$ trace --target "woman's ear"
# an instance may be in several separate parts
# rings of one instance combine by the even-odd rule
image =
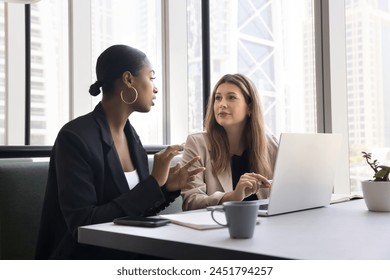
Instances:
[[[249,108],[248,107],[247,114],[249,118],[250,118],[252,114],[252,110]]]
[[[122,74],[122,78],[123,84],[124,82],[127,86],[131,86],[132,82],[133,82],[133,78],[132,74],[128,71],[126,71]]]

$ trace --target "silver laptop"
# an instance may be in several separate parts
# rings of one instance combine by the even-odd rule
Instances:
[[[333,188],[336,169],[340,153],[341,145],[341,134],[335,134],[281,133],[273,179],[272,187],[268,201],[268,205],[260,205],[259,216],[268,216],[307,209],[325,206],[330,204]]]

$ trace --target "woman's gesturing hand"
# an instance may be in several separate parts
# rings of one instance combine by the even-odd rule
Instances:
[[[204,171],[204,167],[198,167],[193,170],[189,171],[189,168],[200,158],[196,157],[183,166],[178,164],[170,169],[170,163],[172,159],[176,156],[180,154],[183,149],[183,145],[172,145],[154,155],[154,159],[153,168],[151,174],[156,180],[160,187],[167,183],[167,190],[172,191],[177,190],[186,185],[186,183],[193,180],[195,175],[200,172]]]
[[[178,190],[185,186],[187,183],[192,181],[195,179],[195,175],[199,173],[204,171],[206,169],[203,167],[199,167],[191,169],[193,170],[188,170],[194,165],[195,161],[196,163],[199,159],[199,157],[195,157],[192,159],[187,163],[183,166],[179,163],[175,166],[171,168],[170,167],[170,171],[168,179],[166,183],[166,186],[167,190],[172,191]]]
[[[151,175],[155,178],[159,185],[160,186],[164,185],[166,182],[168,178],[170,166],[171,161],[175,156],[180,154],[183,147],[182,145],[172,145],[163,150],[162,150],[154,155],[153,167],[152,170]]]

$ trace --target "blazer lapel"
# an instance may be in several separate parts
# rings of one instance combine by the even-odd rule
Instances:
[[[232,181],[231,169],[229,167],[227,170],[217,175],[218,180],[222,187],[225,192],[229,192],[233,190]]]
[[[125,128],[125,132],[127,139],[132,160],[134,165],[137,170],[137,171],[141,181],[142,180],[149,176],[149,170],[148,163],[147,154],[137,134],[134,129],[131,125],[129,121],[127,121]]]
[[[118,190],[122,193],[129,191],[129,188],[118,156],[111,134],[101,103],[99,103],[96,107],[94,111],[94,115],[97,122],[100,127],[102,140],[105,146],[104,151],[105,149],[105,155],[108,167],[111,173],[113,181]]]
[[[228,168],[228,169],[221,173],[217,174],[217,179],[224,192],[229,192],[233,190],[231,168]],[[208,153],[204,155],[204,157],[209,159],[210,169],[212,165],[213,166],[214,161],[210,158],[211,151],[208,147]],[[208,146],[210,145],[209,142],[207,142],[206,134],[204,134],[205,144],[206,142]],[[205,161],[208,162],[208,160]]]
[[[107,164],[111,172],[112,176],[112,178],[116,186],[122,194],[123,193],[129,191],[129,188],[118,156],[114,145],[112,145],[108,151],[106,156],[107,158]]]

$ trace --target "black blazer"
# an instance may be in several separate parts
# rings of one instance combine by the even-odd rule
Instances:
[[[118,217],[135,215],[136,216],[144,216],[153,215],[166,207],[179,195],[181,191],[171,192],[166,191],[165,187],[160,188],[156,180],[149,173],[147,155],[136,132],[128,120],[124,128],[133,162],[140,178],[140,183],[130,191],[114,145],[110,130],[101,104],[99,103],[92,112],[69,122],[59,132],[51,154],[47,186],[42,213],[41,223],[36,252],[36,259],[71,259],[96,258],[96,249],[77,243],[78,226],[109,222]]]

